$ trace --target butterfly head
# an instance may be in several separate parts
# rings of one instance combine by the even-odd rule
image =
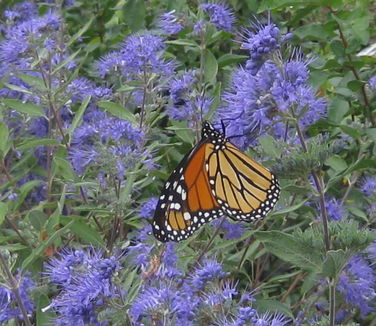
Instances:
[[[223,140],[224,142],[225,138],[225,135],[213,127],[213,126],[210,122],[206,121],[203,122],[202,131],[202,138],[204,139],[208,138],[210,139]]]

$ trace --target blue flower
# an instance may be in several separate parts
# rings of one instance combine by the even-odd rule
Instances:
[[[138,215],[142,218],[148,219],[152,217],[156,208],[158,202],[158,198],[154,197],[152,197],[140,207]]]
[[[0,323],[2,324],[10,320],[15,319],[19,321],[23,319],[21,310],[19,306],[18,307],[18,302],[14,294],[10,289],[10,287],[6,287],[0,286]],[[19,272],[14,276],[18,284],[18,288],[19,294],[27,313],[31,316],[35,310],[35,305],[31,299],[31,291],[36,287],[33,281],[30,277],[30,273],[26,272],[23,276]]]
[[[177,16],[175,16],[175,10],[173,10],[169,12],[161,15],[158,22],[158,27],[163,30],[164,33],[168,35],[173,35],[179,33],[184,27],[179,21]]]
[[[48,265],[46,274],[52,282],[56,283],[61,286],[59,294],[54,298],[50,307],[58,314],[56,321],[56,325],[69,325],[73,324],[84,325],[89,323],[98,324],[98,312],[105,307],[108,299],[118,297],[117,290],[112,281],[115,272],[120,269],[119,258],[113,256],[105,258],[102,251],[92,248],[85,251],[66,250],[61,252],[58,258],[52,259]]]
[[[247,61],[246,68],[250,70],[253,75],[255,75],[261,66],[270,56],[274,52],[279,49],[281,45],[281,41],[282,37],[279,28],[275,24],[271,23],[266,25],[258,24],[254,25],[256,31],[246,30],[241,46],[244,49],[248,50],[250,53],[250,59]]]
[[[376,76],[371,77],[368,81],[368,84],[371,89],[371,90],[375,92],[376,90]]]
[[[360,309],[361,314],[363,317],[372,311],[376,297],[376,275],[372,268],[362,256],[358,255],[351,258],[339,278],[337,289],[343,294],[346,301],[350,304]]]
[[[333,198],[329,200],[326,200],[326,207],[328,215],[330,219],[330,220],[339,221],[343,220],[343,219],[345,215],[345,210],[341,203],[334,198]]]
[[[372,197],[371,198],[376,196],[376,177],[374,176],[368,176],[363,179],[361,187],[362,192],[368,197]]]
[[[191,278],[191,284],[196,288],[199,290],[203,290],[208,282],[211,281],[223,278],[228,274],[223,271],[222,267],[219,263],[214,260],[206,260],[203,265],[202,265],[195,270]]]
[[[240,237],[244,234],[243,224],[240,223],[242,222],[233,223],[227,220],[224,220],[223,222],[219,219],[211,222],[212,226],[216,228],[222,222],[221,226],[221,230],[225,231],[225,236],[226,240],[238,239]]]
[[[233,11],[230,9],[228,4],[224,2],[220,2],[218,3],[208,3],[200,5],[200,6],[209,16],[210,21],[217,29],[230,32],[233,28],[235,21],[235,17]]]

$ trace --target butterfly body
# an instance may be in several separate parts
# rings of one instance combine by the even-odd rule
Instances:
[[[210,123],[204,122],[202,132],[202,139],[183,159],[168,179],[161,193],[154,216],[153,225],[153,232],[156,238],[162,242],[171,241],[180,241],[186,239],[204,224],[212,220],[226,215],[237,221],[241,220],[250,222],[254,222],[265,217],[278,200],[280,191],[278,182],[273,174],[264,167],[250,158],[233,145],[225,135],[212,127]]]

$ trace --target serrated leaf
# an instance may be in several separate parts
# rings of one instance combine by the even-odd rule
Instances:
[[[56,140],[55,139],[43,138],[30,138],[24,140],[19,144],[16,146],[18,150],[23,151],[24,151],[31,148],[39,146],[57,146],[61,144]]]
[[[204,73],[205,79],[207,82],[214,83],[215,81],[218,70],[218,65],[217,61],[215,57],[210,50],[206,49],[204,55]]]
[[[322,263],[321,256],[317,249],[301,242],[295,239],[292,235],[277,231],[259,231],[255,233],[255,237],[263,243],[269,251],[281,259],[303,269],[311,271],[320,271]]]
[[[44,116],[44,111],[40,106],[30,103],[24,103],[19,100],[15,99],[3,99],[5,105],[19,112],[35,117],[40,117]]]
[[[331,250],[327,252],[325,261],[324,262],[322,266],[322,270],[321,274],[325,277],[337,278],[342,271],[348,260],[352,255],[350,252],[346,252],[341,249],[337,250]]]
[[[97,103],[100,108],[107,111],[116,117],[121,118],[119,119],[127,120],[133,123],[137,122],[135,117],[129,110],[125,108],[121,105],[120,104],[108,101],[101,101]]]

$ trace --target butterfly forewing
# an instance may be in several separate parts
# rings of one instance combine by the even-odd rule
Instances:
[[[186,155],[179,165],[173,172],[167,181],[162,192],[155,212],[153,224],[153,232],[157,239],[163,242],[170,241],[180,241],[187,238],[193,233],[202,225],[224,214],[214,197],[208,182],[208,177],[204,168],[206,148],[208,144],[206,141],[200,141],[193,149],[190,153]]]

